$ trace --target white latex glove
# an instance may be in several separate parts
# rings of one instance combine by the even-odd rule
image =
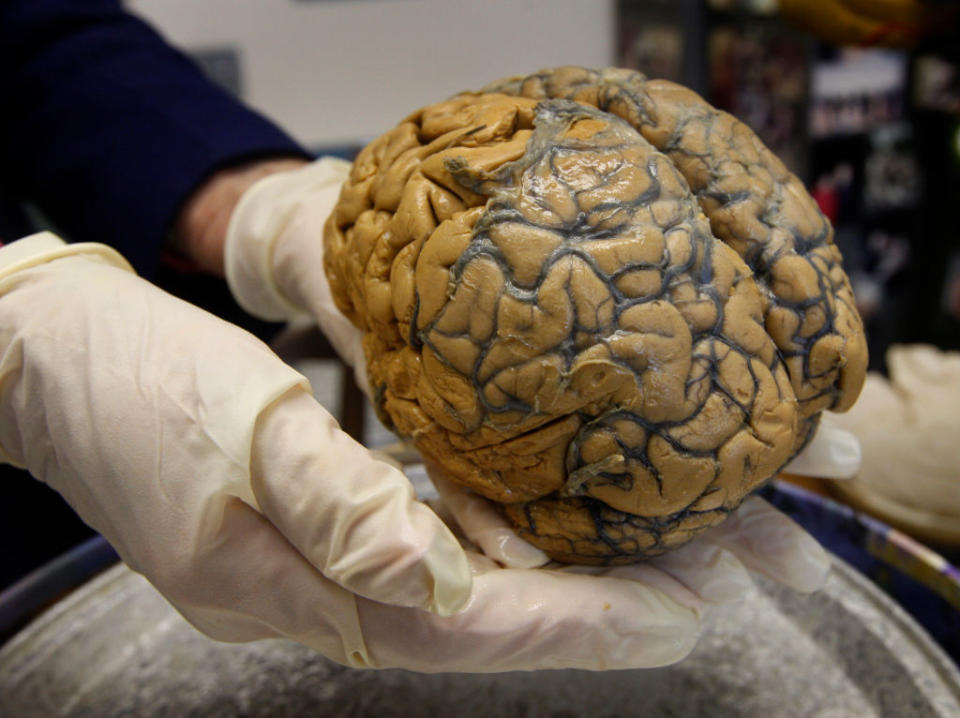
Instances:
[[[651,667],[681,660],[697,641],[702,600],[680,581],[687,566],[672,574],[650,565],[605,569],[522,570],[505,568],[474,552],[466,554],[440,519],[417,501],[401,471],[376,460],[339,430],[330,415],[309,395],[307,382],[251,335],[165,293],[135,276],[120,256],[102,245],[65,245],[47,233],[0,248],[0,459],[23,467],[61,493],[87,522],[104,534],[131,567],[147,576],[188,620],[213,637],[232,642],[286,636],[347,665],[435,671],[494,671],[563,667],[591,669]],[[705,585],[722,585],[731,576],[718,552],[689,555]]]
[[[226,274],[231,288],[239,303],[253,315],[272,320],[312,316],[342,357],[354,370],[359,384],[369,395],[360,332],[335,308],[323,268],[323,227],[339,196],[340,188],[350,172],[350,163],[332,158],[323,158],[300,169],[269,176],[250,188],[242,197],[232,217],[226,239]],[[737,552],[743,563],[803,591],[815,590],[826,579],[829,558],[814,540],[787,518],[758,499],[750,499],[740,511],[740,521],[729,520],[712,532],[730,550]],[[481,498],[455,487],[434,472],[435,484],[469,539],[482,548],[485,554],[506,566],[531,567],[546,564],[547,556],[518,537],[498,512]],[[846,478],[856,473],[860,460],[859,444],[850,433],[828,426],[819,431],[808,447],[787,467],[787,471],[819,478]],[[662,560],[664,564],[681,562],[674,551]],[[703,538],[694,544],[721,544]],[[722,559],[731,564],[737,561],[728,555]]]
[[[369,390],[360,332],[335,306],[323,267],[323,226],[338,200],[341,187],[349,174],[352,163],[326,156],[298,170],[273,174],[257,182],[242,196],[231,217],[225,245],[225,274],[231,290],[238,303],[251,315],[271,321],[294,320],[306,317],[315,321],[343,360],[354,369],[358,385],[369,397]]]
[[[230,600],[261,602],[256,617],[262,624],[283,623],[284,604],[315,600],[308,591],[301,597],[279,590],[285,564],[310,570],[328,593],[337,586],[378,601],[448,614],[460,609],[469,597],[472,581],[467,560],[455,537],[428,507],[415,501],[413,489],[399,469],[377,460],[344,433],[309,393],[309,383],[253,336],[163,292],[135,276],[121,256],[101,245],[65,245],[55,236],[42,233],[0,249],[0,458],[22,467],[63,494],[85,520],[104,534],[129,565],[148,576],[187,616],[229,635],[249,621],[219,610]],[[259,595],[228,595],[230,576],[242,584],[256,577]],[[357,621],[350,610],[343,615],[344,631]]]

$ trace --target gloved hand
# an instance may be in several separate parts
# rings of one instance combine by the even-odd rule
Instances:
[[[358,385],[369,395],[360,331],[336,308],[323,267],[323,228],[337,201],[341,186],[349,174],[351,163],[327,156],[297,170],[272,174],[253,185],[241,198],[231,216],[224,249],[225,274],[230,288],[238,303],[251,315],[274,321],[308,318],[315,321],[343,360],[354,369]]]
[[[469,598],[472,580],[466,556],[450,531],[414,494],[402,471],[375,459],[339,429],[333,419],[311,396],[308,382],[251,335],[161,291],[134,275],[120,255],[101,245],[65,245],[51,234],[40,234],[0,249],[0,456],[57,489],[89,524],[104,534],[130,566],[149,577],[190,620],[213,635],[233,640],[287,632],[297,621],[314,630],[328,624],[343,637],[345,651],[363,651],[352,593],[394,605],[419,607],[444,615],[459,609]],[[315,605],[326,601],[334,608],[321,621]]]
[[[750,582],[737,560],[719,546],[692,546],[654,564],[606,569],[529,570],[504,568],[476,552],[465,552],[439,518],[416,500],[402,472],[373,458],[338,429],[331,416],[309,395],[307,382],[250,335],[162,292],[134,275],[120,256],[102,245],[66,245],[46,233],[0,248],[0,459],[23,467],[61,493],[87,522],[104,534],[130,566],[145,575],[191,623],[215,638],[237,642],[273,636],[292,638],[344,664],[432,671],[493,671],[573,666],[590,669],[658,666],[680,660],[695,644],[703,602],[738,596]]]

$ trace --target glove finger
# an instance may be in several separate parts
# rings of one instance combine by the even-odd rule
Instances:
[[[704,537],[700,537],[692,542],[648,561],[649,564],[672,576],[704,601],[709,603],[722,604],[741,600],[755,589],[752,579],[741,561],[730,551]]]
[[[675,577],[661,570],[650,562],[641,562],[632,564],[608,566],[570,565],[554,564],[555,568],[551,570],[566,574],[576,574],[588,576],[600,576],[625,580],[640,584],[656,590],[667,596],[676,603],[683,606],[700,616],[704,611],[704,602],[698,596]]]
[[[783,472],[813,478],[840,479],[848,479],[853,477],[859,472],[862,461],[862,453],[859,441],[854,434],[836,425],[826,415],[821,418],[820,425],[812,439],[805,448],[784,467]]]
[[[401,471],[372,457],[366,449],[342,432],[332,417],[307,393],[297,390],[283,396],[260,417],[254,439],[250,481],[261,510],[296,548],[325,575],[350,591],[381,602],[405,606],[416,606],[445,615],[459,609],[469,597],[471,577],[465,554],[450,530],[428,507],[416,501],[413,488]]]
[[[358,600],[358,607],[367,647],[375,666],[400,667],[423,672],[461,671],[478,672],[571,668],[597,670],[658,667],[682,660],[694,647],[700,628],[699,613],[682,604],[663,591],[634,579],[654,571],[648,567],[640,571],[617,569],[564,571],[511,569],[494,570],[475,577],[472,595],[464,610],[446,618]]]
[[[430,477],[440,497],[467,539],[479,547],[487,557],[509,568],[535,568],[550,562],[549,557],[542,551],[521,538],[490,501],[448,479],[432,466],[428,464]]]
[[[818,590],[824,585],[831,565],[830,557],[815,539],[787,516],[760,498],[752,495],[724,523],[703,535],[710,541],[729,550],[748,568],[763,574],[797,591],[808,593]]]
[[[167,563],[162,572],[147,576],[189,622],[206,634],[221,641],[242,642],[274,637],[288,637],[309,644],[337,662],[367,666],[366,652],[356,609],[356,597],[323,576],[301,556],[267,519],[238,499],[230,498],[223,507],[220,522],[202,548],[191,555],[180,554],[178,563]]]

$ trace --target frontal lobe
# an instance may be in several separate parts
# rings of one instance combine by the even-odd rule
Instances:
[[[717,523],[796,452],[805,437],[791,374],[768,331],[769,300],[738,251],[717,239],[683,173],[627,120],[578,97],[521,97],[517,91],[466,94],[420,111],[362,151],[326,231],[328,273],[338,306],[363,330],[368,369],[380,416],[459,481],[503,505],[524,536],[556,558],[576,562],[623,562],[654,555]]]

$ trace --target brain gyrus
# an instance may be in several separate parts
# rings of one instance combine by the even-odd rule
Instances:
[[[357,158],[324,234],[326,269],[338,307],[363,331],[368,373],[379,415],[452,478],[500,504],[521,535],[560,561],[618,564],[656,555],[717,524],[794,455],[812,435],[822,409],[846,410],[857,397],[867,367],[864,333],[829,225],[801,184],[746,126],[679,85],[619,69],[560,68],[506,81],[424,108],[366,147]]]

